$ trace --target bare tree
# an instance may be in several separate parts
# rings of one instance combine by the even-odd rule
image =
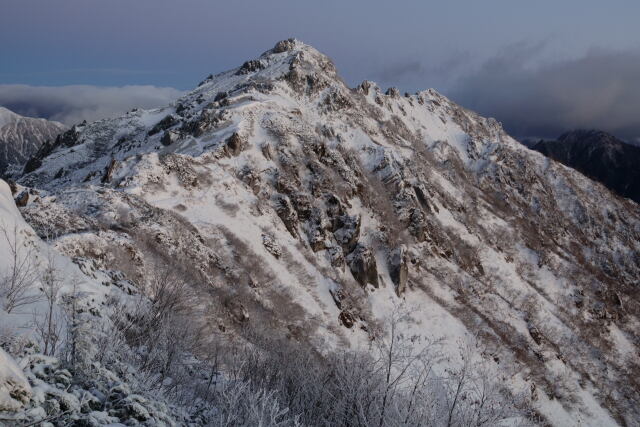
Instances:
[[[6,272],[0,272],[0,300],[4,310],[8,313],[19,307],[31,304],[41,299],[41,296],[35,291],[34,286],[37,281],[37,267],[35,261],[35,255],[33,247],[27,242],[21,242],[19,236],[19,230],[16,224],[12,229],[8,229],[4,224],[0,224],[0,235],[5,241],[9,250],[8,265]]]
[[[64,303],[64,309],[63,313],[66,326],[66,338],[63,356],[70,367],[75,371],[80,363],[90,360],[90,350],[92,345],[90,342],[91,328],[93,327],[92,322],[83,321],[81,317],[80,298],[81,300],[80,286],[82,282],[80,278],[76,273],[70,278],[71,292],[61,296]]]
[[[385,325],[386,329],[385,333],[381,338],[374,341],[377,355],[376,363],[381,365],[384,378],[381,408],[378,424],[381,427],[385,424],[385,418],[389,401],[404,391],[409,391],[408,407],[402,410],[407,412],[405,419],[409,420],[413,405],[419,388],[429,376],[435,355],[432,351],[434,344],[430,342],[422,343],[414,342],[417,338],[407,339],[401,332],[401,324],[409,319],[410,315],[409,311],[399,306],[395,307]]]
[[[43,343],[44,347],[43,354],[51,356],[55,354],[61,339],[64,325],[57,305],[58,299],[62,285],[62,280],[60,273],[55,264],[55,259],[53,253],[49,252],[47,262],[41,276],[41,291],[46,302],[45,313],[40,313],[34,312],[34,321],[36,329]]]

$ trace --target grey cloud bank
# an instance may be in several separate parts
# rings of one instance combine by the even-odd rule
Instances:
[[[183,92],[173,88],[140,85],[116,87],[102,87],[87,85],[77,85],[53,87],[45,86],[15,85],[0,85],[0,105],[10,109],[19,114],[32,117],[41,117],[71,125],[85,120],[90,121],[116,116],[134,108],[152,108],[165,105],[179,97]]]
[[[552,138],[567,130],[580,128],[605,130],[627,140],[638,140],[640,134],[640,49],[621,51],[595,49],[578,58],[557,61],[538,66],[530,66],[530,58],[536,56],[537,48],[529,46],[517,46],[487,61],[475,72],[460,79],[446,94],[466,107],[497,118],[512,135],[523,137],[539,137]]]

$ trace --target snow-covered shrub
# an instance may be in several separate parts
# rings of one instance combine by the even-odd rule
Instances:
[[[0,348],[0,411],[18,410],[30,399],[32,392],[31,388],[22,371],[12,358]]]
[[[31,304],[38,301],[41,297],[33,288],[37,281],[37,270],[34,257],[35,253],[33,248],[28,240],[24,239],[20,239],[18,227],[9,228],[0,222],[0,237],[8,250],[6,261],[0,268],[0,307],[10,314],[14,309]]]

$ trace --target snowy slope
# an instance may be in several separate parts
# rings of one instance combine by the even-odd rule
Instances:
[[[74,127],[34,157],[32,172],[17,177],[20,183],[42,192],[21,211],[39,234],[56,233],[55,247],[65,254],[93,259],[100,268],[122,270],[134,282],[146,276],[160,258],[177,260],[193,277],[204,310],[214,313],[215,327],[243,335],[238,320],[301,337],[323,353],[342,346],[364,348],[396,305],[412,307],[414,320],[403,325],[405,333],[432,339],[444,338],[445,368],[458,362],[460,342],[474,342],[475,353],[513,394],[524,393],[536,414],[553,425],[617,425],[638,419],[639,388],[628,378],[638,367],[638,300],[636,286],[640,279],[640,209],[579,174],[521,146],[504,132],[499,123],[462,108],[431,89],[404,97],[394,89],[383,92],[371,81],[351,89],[341,80],[329,58],[297,40],[287,40],[236,69],[208,77],[198,87],[166,108],[132,111],[123,116]],[[219,295],[232,298],[245,316],[221,306]],[[195,319],[207,328],[210,318]]]
[[[4,126],[4,125],[18,121],[21,117],[21,116],[17,114],[6,108],[0,106],[0,127]]]
[[[150,425],[177,425],[173,418],[176,413],[167,409],[160,397],[150,401],[131,392],[132,376],[122,371],[114,372],[99,362],[104,356],[96,357],[103,327],[107,334],[113,334],[113,325],[108,324],[109,298],[130,294],[114,276],[102,271],[96,271],[88,260],[68,258],[39,238],[22,217],[15,204],[9,185],[0,179],[0,280],[4,280],[14,262],[31,271],[24,303],[11,309],[7,309],[5,289],[0,285],[0,425],[34,425],[46,421],[67,425],[75,422],[93,425],[113,425],[145,416]],[[70,367],[68,350],[72,345],[80,348],[91,357],[91,372],[89,380],[79,374],[80,369],[71,373]],[[57,292],[51,300],[47,298],[45,277],[55,277]],[[47,329],[55,336],[57,350],[47,350],[44,342]],[[14,257],[16,247],[18,255]]]

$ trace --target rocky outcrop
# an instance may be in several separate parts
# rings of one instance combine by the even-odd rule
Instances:
[[[368,283],[372,285],[376,288],[379,286],[378,277],[377,265],[375,257],[370,249],[362,244],[358,244],[354,251],[350,254],[348,256],[346,260],[355,279],[362,287],[366,287]]]
[[[360,216],[341,215],[334,222],[334,227],[337,227],[333,234],[336,240],[341,246],[345,253],[351,253],[355,248],[360,236],[361,220]]]
[[[274,237],[268,234],[262,233],[262,243],[266,250],[276,258],[280,258],[282,251],[279,244],[277,242]]]
[[[281,53],[292,50],[295,46],[296,41],[294,38],[290,38],[285,40],[280,41],[276,44],[272,50],[273,53]]]
[[[150,136],[154,135],[162,131],[170,128],[174,126],[179,122],[179,118],[178,118],[173,115],[168,115],[165,117],[146,133]]]
[[[114,171],[115,171],[118,165],[118,161],[114,159],[112,159],[109,163],[101,180],[102,183],[110,183],[112,179]]]
[[[238,75],[242,75],[252,73],[260,70],[265,68],[265,67],[264,63],[260,60],[250,60],[243,63],[243,64],[239,69],[236,74]]]
[[[29,199],[29,191],[25,190],[17,196],[15,200],[16,206],[21,207],[23,207],[27,206]]]
[[[246,140],[242,138],[239,134],[234,132],[224,143],[224,151],[226,155],[232,157],[237,156],[245,149],[246,145]]]
[[[290,200],[287,196],[283,195],[276,195],[274,199],[275,209],[278,215],[291,235],[296,238],[298,237],[298,219],[297,214]]]
[[[339,316],[339,320],[341,324],[347,328],[351,328],[355,325],[355,320],[354,316],[348,311],[344,310],[340,312]]]
[[[405,292],[408,278],[408,256],[407,249],[404,245],[390,252],[388,259],[389,263],[389,273],[395,287],[397,295],[400,296]]]
[[[170,146],[171,145],[179,140],[181,136],[179,132],[172,130],[168,130],[163,133],[163,135],[160,141],[162,145],[166,146]]]

